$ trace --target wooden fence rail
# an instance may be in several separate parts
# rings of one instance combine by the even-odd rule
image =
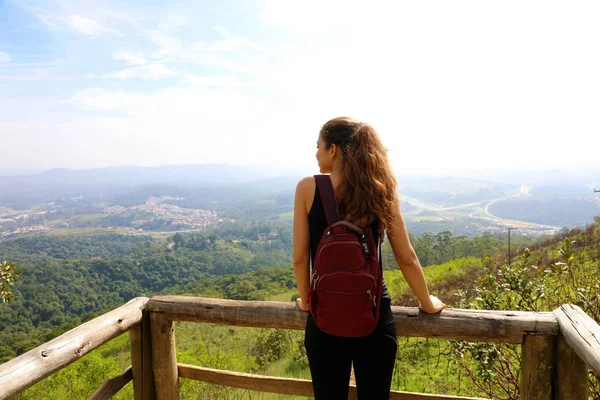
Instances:
[[[252,374],[206,368],[179,363],[178,366],[179,376],[185,378],[225,386],[256,391],[298,396],[313,397],[312,381],[308,380],[283,377],[277,377]],[[488,400],[480,398],[445,395],[428,394],[400,391],[391,391],[390,396],[390,400]],[[349,390],[349,400],[357,400],[356,385],[350,385]]]
[[[139,324],[142,318],[142,311],[149,298],[139,297],[133,299],[124,305],[77,327],[54,339],[20,356],[0,365],[0,399],[4,399],[21,392],[38,382],[79,359],[89,352],[130,329],[134,325]]]
[[[179,397],[179,378],[192,379],[244,389],[312,397],[311,381],[279,377],[271,377],[205,368],[177,363],[174,321],[187,321],[267,328],[304,329],[307,314],[295,309],[294,303],[225,300],[180,296],[155,296],[150,299],[141,297],[84,324],[0,366],[0,400],[13,396],[68,365],[99,346],[127,331],[130,337],[131,366],[120,375],[105,382],[90,398],[107,400],[132,379],[135,400],[174,399]],[[522,400],[579,400],[587,398],[588,367],[600,374],[600,327],[577,306],[564,305],[552,312],[532,312],[447,309],[436,315],[428,315],[415,308],[392,307],[398,335],[405,336],[483,342],[514,343],[522,345],[522,356],[520,389]],[[389,398],[399,400],[427,400],[474,399],[466,397],[403,392],[393,392]],[[356,389],[350,386],[350,399],[356,398]]]
[[[521,344],[524,335],[557,335],[559,330],[556,318],[552,312],[493,311],[479,310],[447,309],[437,315],[429,315],[413,307],[397,307],[392,308],[398,336],[435,338],[439,339],[510,343]],[[168,320],[181,321],[190,321],[241,326],[303,330],[306,323],[307,313],[296,311],[294,303],[286,302],[242,301],[179,296],[153,296],[146,306],[146,311],[163,313]]]
[[[128,383],[133,379],[132,367],[128,367],[125,371],[118,376],[114,378],[110,379],[106,381],[90,396],[88,400],[106,400],[110,399]]]

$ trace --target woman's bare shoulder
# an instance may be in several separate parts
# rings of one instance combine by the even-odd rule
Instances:
[[[296,191],[304,194],[309,193],[313,193],[316,185],[314,176],[308,176],[310,177],[305,177],[300,180],[297,185],[296,190]]]
[[[315,178],[311,176],[312,177],[306,177],[300,180],[297,185],[296,190],[296,199],[301,200],[304,204],[304,209],[308,215],[312,206],[314,194],[316,189],[316,185]]]

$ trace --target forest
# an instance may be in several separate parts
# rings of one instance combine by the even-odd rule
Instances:
[[[178,233],[164,237],[116,235],[60,236],[41,235],[5,240],[1,243],[0,258],[15,262],[23,272],[12,288],[15,296],[11,303],[0,304],[0,361],[6,361],[134,297],[158,294],[179,294],[247,300],[267,300],[290,301],[297,296],[291,263],[291,233],[289,225],[275,221],[227,225],[200,233],[186,234]],[[566,253],[569,268],[578,268],[578,285],[589,291],[587,299],[567,298],[598,319],[598,291],[592,296],[600,271],[600,218],[585,229],[576,229],[551,237],[535,239],[517,235],[512,236],[513,266],[518,264],[520,273],[508,269],[505,238],[500,235],[486,234],[472,238],[454,236],[448,231],[411,236],[411,241],[425,270],[431,291],[452,306],[466,308],[547,309],[558,302],[551,293],[519,301],[514,299],[524,292],[516,291],[511,300],[492,294],[498,291],[489,287],[491,281],[502,286],[501,279],[517,279],[516,287],[550,288],[565,277],[564,272],[538,274],[538,268],[553,271]],[[178,351],[183,362],[234,370],[309,378],[300,332],[183,324],[178,325]],[[483,371],[474,348],[442,341],[407,339],[399,350],[394,389],[437,393],[481,395],[498,394],[506,389],[511,393],[510,375],[498,381],[483,383],[475,371]],[[127,366],[127,339],[119,338],[61,372],[26,391],[22,398],[41,398],[50,387],[68,398],[76,398],[101,384],[100,378]],[[415,306],[415,301],[386,243],[383,250],[386,281],[393,297],[393,304]],[[186,381],[182,390],[192,398],[204,398],[209,392],[215,398],[245,398],[241,392]],[[514,367],[519,360],[502,358],[499,362]],[[562,301],[573,293],[562,292]],[[103,373],[87,374],[100,368]]]

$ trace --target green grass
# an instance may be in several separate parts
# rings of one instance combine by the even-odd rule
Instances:
[[[309,368],[295,368],[293,357],[288,353],[265,368],[251,371],[257,365],[251,355],[252,347],[260,333],[271,330],[183,322],[176,323],[176,337],[178,362],[218,369],[310,380]],[[447,350],[445,341],[415,338],[398,338],[399,345],[395,370],[393,376],[392,390],[460,395],[478,395],[468,389],[468,381],[457,369],[451,356],[440,354]],[[50,393],[52,398],[69,399],[87,398],[106,380],[117,376],[130,364],[128,335],[124,334],[29,389],[22,395],[22,399],[46,399]],[[212,398],[217,399],[251,399],[274,400],[289,399],[300,400],[304,397],[252,392],[223,387],[181,378],[181,398],[190,399]],[[133,398],[132,384],[130,383],[113,398],[121,400]],[[300,331],[286,331],[296,341],[304,334]]]
[[[268,375],[310,379],[310,370],[297,365],[293,356],[302,342],[303,331],[284,331],[290,347],[282,357],[263,367],[259,366],[254,356],[257,344],[274,330],[184,322],[177,322],[175,326],[178,362],[218,369]],[[474,391],[466,377],[462,375],[448,349],[448,341],[400,337],[395,370],[393,375],[392,390],[477,396],[481,394]],[[26,391],[23,399],[46,399],[51,392],[53,398],[69,399],[86,398],[104,381],[121,373],[130,364],[128,336],[122,335],[63,370]],[[247,391],[223,387],[181,378],[181,397],[188,399],[253,399],[270,400],[293,399],[298,400],[306,398]],[[424,270],[432,292],[450,282],[472,277],[474,270],[481,268],[477,259],[460,259],[445,264],[428,267]],[[392,295],[396,298],[403,296],[413,296],[400,271],[384,271]],[[297,290],[291,289],[271,296],[267,300],[288,302]],[[118,399],[132,398],[132,387],[131,382],[113,398]]]
[[[287,302],[291,301],[291,299],[293,295],[298,293],[299,292],[295,289],[286,292],[270,296],[268,299],[270,301],[276,301]]]
[[[473,287],[475,280],[484,273],[480,258],[469,257],[454,260],[443,264],[430,266],[423,268],[430,293],[439,296],[442,301],[449,305],[459,299],[453,294],[459,289],[463,289],[467,290]],[[404,305],[409,302],[413,305],[417,305],[417,301],[412,291],[408,285],[401,271],[397,270],[384,270],[384,277],[389,291],[395,302]]]

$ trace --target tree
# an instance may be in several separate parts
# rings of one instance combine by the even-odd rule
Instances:
[[[577,247],[577,242],[583,240],[583,234],[579,234],[576,239],[564,238],[558,252],[559,260],[543,266],[534,265],[531,260],[549,260],[548,252],[555,251],[553,247],[542,248],[535,256],[526,248],[522,251],[520,259],[516,263],[500,265],[498,269],[486,267],[484,276],[476,283],[474,296],[460,290],[459,294],[462,298],[459,303],[459,308],[471,309],[502,310],[548,311],[559,308],[562,304],[574,304],[578,306],[595,321],[600,321],[600,276],[596,257],[583,246]],[[521,347],[514,344],[506,344],[479,342],[450,341],[461,369],[465,370],[475,386],[489,397],[496,399],[515,400],[519,399],[519,379],[521,360]],[[591,399],[600,400],[600,378],[595,372],[590,372],[589,379]]]
[[[175,244],[174,246],[175,250],[176,250],[184,246],[185,244],[185,240],[182,234],[178,232],[174,234],[172,239]]]
[[[22,271],[18,270],[16,265],[17,264],[5,261],[0,265],[0,296],[3,302],[9,302],[15,297],[10,287],[18,280],[18,276],[20,275]]]
[[[441,264],[451,259],[449,252],[449,250],[452,240],[452,233],[447,230],[435,234],[434,238],[434,242],[433,249],[435,257],[435,264]]]

